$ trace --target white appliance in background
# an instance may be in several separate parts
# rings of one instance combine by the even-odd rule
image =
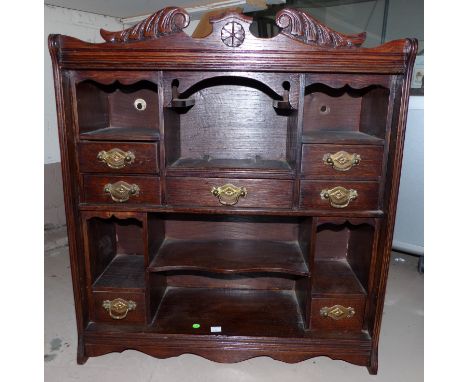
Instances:
[[[405,140],[403,160],[395,227],[393,242],[393,249],[399,251],[417,255],[423,256],[424,252],[424,156],[424,96],[411,96],[409,102],[409,106]]]

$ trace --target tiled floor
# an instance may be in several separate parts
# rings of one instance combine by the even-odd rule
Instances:
[[[321,357],[294,364],[287,364],[264,357],[249,360],[235,364],[218,364],[193,355],[188,355],[167,359],[156,359],[132,350],[89,359],[85,365],[80,366],[76,364],[76,333],[73,300],[67,246],[59,250],[49,251],[45,257],[45,382],[83,381],[98,382],[148,382],[152,381],[203,382],[286,381],[328,381],[361,381],[415,382],[423,381],[423,276],[417,273],[417,258],[394,253],[390,272],[382,328],[379,353],[379,374],[371,377],[365,368]],[[394,258],[402,258],[406,261],[398,261]]]

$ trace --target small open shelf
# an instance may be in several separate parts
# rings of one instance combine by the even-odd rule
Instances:
[[[308,272],[300,246],[297,242],[283,242],[266,240],[183,240],[165,239],[149,268],[152,271],[165,271],[184,270],[207,271],[223,273],[271,272],[307,276]]]
[[[209,169],[250,170],[257,171],[266,170],[287,171],[291,171],[292,169],[290,165],[287,161],[262,159],[261,158],[243,159],[214,159],[209,157],[199,158],[200,159],[188,158],[180,158],[171,165],[171,169],[196,169],[194,170]]]
[[[130,289],[141,290],[145,288],[144,248],[143,231],[143,223],[135,218],[119,219],[114,216],[109,218],[99,217],[92,217],[86,220],[87,254],[89,261],[92,291],[104,291],[112,289]]]
[[[313,276],[314,283],[313,281],[312,295],[319,295],[322,297],[329,297],[345,295],[360,295],[365,294],[365,291],[348,262],[344,259],[336,259],[334,260],[320,260],[315,262]]]
[[[145,288],[144,269],[144,260],[143,256],[133,255],[116,255],[107,267],[94,283],[93,286],[93,290],[104,290],[118,288],[143,290]]]
[[[362,144],[383,145],[386,134],[387,117],[389,100],[389,89],[371,83],[367,86],[357,89],[347,85],[340,88],[331,87],[321,83],[312,83],[305,88],[302,143],[319,143]]]
[[[355,144],[357,145],[361,144],[383,145],[385,140],[362,132],[356,131],[334,130],[327,131],[325,130],[311,130],[303,132],[302,141],[304,143],[312,143],[335,144]]]
[[[80,134],[80,139],[85,140],[90,140],[97,141],[101,140],[110,141],[155,141],[159,140],[159,133],[156,129],[141,127],[143,128],[134,127],[130,128],[126,127],[106,127],[103,128]]]
[[[157,85],[149,81],[143,80],[130,84],[121,84],[118,80],[111,84],[104,84],[91,80],[85,80],[76,85],[78,127],[80,139],[93,140],[121,140],[132,141],[136,140],[147,141],[153,141],[159,139],[159,121],[158,90]]]
[[[348,221],[334,223],[330,222],[318,225],[315,243],[315,261],[313,275],[313,293],[330,294],[364,294],[368,291],[369,279],[369,273],[371,265],[373,251],[374,229],[372,221],[354,219],[353,224]]]
[[[167,334],[182,334],[236,336],[280,337],[302,337],[304,332],[302,319],[294,291],[242,290],[235,289],[197,288],[168,287],[162,300],[154,324],[156,331]],[[211,327],[221,327],[221,332],[211,332]],[[193,324],[199,324],[200,328],[193,328]]]

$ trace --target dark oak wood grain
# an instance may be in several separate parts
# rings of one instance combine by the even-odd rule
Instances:
[[[301,10],[285,8],[275,16],[280,33],[271,39],[258,39],[250,33],[251,17],[228,11],[210,20],[213,32],[204,38],[192,38],[183,31],[189,23],[189,15],[178,7],[165,8],[123,32],[100,31],[105,43],[91,44],[68,36],[50,35],[48,40],[53,66],[78,338],[77,362],[83,364],[88,357],[132,349],[163,358],[191,352],[218,362],[235,362],[264,355],[286,362],[299,362],[318,355],[366,366],[373,375],[377,372],[378,346],[400,174],[411,75],[418,41],[405,38],[372,48],[361,48],[366,34],[347,35],[334,31]],[[325,154],[340,151],[360,154],[361,163],[342,173],[322,162]],[[116,148],[134,153],[134,162],[115,170],[97,159],[97,152]],[[359,196],[344,208],[335,208],[319,192],[339,186],[355,189]],[[121,181],[138,185],[140,191],[126,202],[114,202],[103,187]],[[118,321],[103,307],[103,301],[119,298],[136,302],[136,309]],[[228,184],[247,189],[234,205],[223,205],[211,189]],[[322,308],[336,305],[354,308],[354,315],[336,320],[321,314]],[[221,326],[221,332],[211,332],[211,326]]]
[[[292,205],[292,191],[293,185],[292,181],[283,180],[255,179],[210,178],[184,178],[180,177],[176,178],[169,177],[166,179],[167,189],[166,198],[167,204],[177,206],[205,206],[231,208],[231,206],[222,206],[217,197],[213,195],[211,191],[213,187],[219,187],[227,184],[231,184],[237,187],[245,187],[247,190],[247,196],[239,198],[236,207],[247,207],[266,208],[270,207],[279,208],[290,208]]]
[[[178,288],[172,287],[167,290],[155,319],[156,331],[171,334],[176,333],[198,335],[212,334],[217,335],[292,337],[298,336],[303,330],[303,324],[299,314],[296,300],[293,293],[289,291],[262,291],[194,288]],[[212,333],[210,327],[221,327],[221,331]],[[191,326],[197,322],[201,328],[195,329]]]

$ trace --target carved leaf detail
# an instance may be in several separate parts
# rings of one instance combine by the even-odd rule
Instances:
[[[366,36],[365,32],[355,35],[345,35],[335,31],[325,26],[308,14],[300,10],[294,9],[286,8],[276,13],[276,24],[282,29],[281,33],[292,38],[308,44],[334,48],[339,47],[359,47],[365,40]]]
[[[189,24],[190,18],[184,9],[176,7],[168,7],[158,11],[139,23],[132,27],[118,32],[111,32],[101,29],[100,34],[106,42],[119,43],[133,41],[140,41],[150,39],[156,39],[162,36],[168,35],[179,32]]]

